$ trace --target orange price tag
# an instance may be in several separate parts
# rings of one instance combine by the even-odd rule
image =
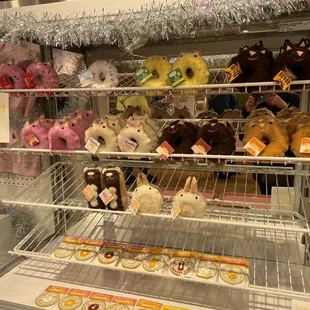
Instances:
[[[252,137],[249,141],[244,147],[244,148],[247,152],[253,156],[258,156],[266,146],[265,144],[256,138],[254,137]]]
[[[132,199],[129,207],[130,212],[135,216],[137,213],[140,207],[140,206],[139,202],[135,199]]]
[[[303,153],[310,154],[310,138],[308,137],[303,137],[301,141],[300,149],[300,153]]]
[[[172,208],[171,211],[171,216],[173,220],[176,218],[181,211],[179,203],[174,203]]]
[[[228,78],[229,82],[230,83],[239,76],[242,72],[241,68],[239,63],[238,62],[231,65],[231,66],[225,69],[225,72]]]
[[[195,154],[200,155],[204,155],[210,151],[211,147],[208,143],[206,143],[201,137],[191,148]]]
[[[32,147],[40,143],[39,141],[35,135],[29,132],[25,135],[25,137],[30,145]]]
[[[144,309],[148,309],[159,310],[161,308],[162,304],[155,302],[147,300],[141,299],[140,299],[137,305],[138,307],[142,307]]]
[[[170,154],[171,155],[174,151],[174,150],[170,144],[166,141],[164,141],[156,150],[156,151],[160,156],[163,160],[166,160]]]
[[[287,67],[283,67],[283,68],[273,79],[281,88],[282,90],[286,90],[292,83],[296,78],[296,77]]]
[[[129,139],[125,138],[122,145],[121,150],[124,152],[134,152],[138,144],[135,142]]]

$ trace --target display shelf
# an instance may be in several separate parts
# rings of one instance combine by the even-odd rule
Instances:
[[[22,241],[17,245],[11,253],[31,257],[45,261],[55,261],[67,265],[72,263],[77,264],[83,268],[95,265],[90,262],[82,262],[56,259],[52,254],[64,235],[109,241],[119,241],[128,244],[169,248],[176,250],[186,250],[231,257],[248,259],[250,263],[249,278],[249,286],[237,286],[204,280],[204,284],[233,288],[240,290],[271,294],[277,296],[300,298],[310,300],[310,269],[304,266],[304,246],[300,243],[302,236],[299,232],[282,232],[266,229],[255,229],[247,227],[234,227],[227,225],[220,225],[208,223],[194,223],[179,221],[172,223],[166,219],[137,217],[132,217],[125,214],[99,214],[88,211],[81,211],[67,211],[62,215],[58,231],[54,235],[46,234],[48,224],[43,221]],[[201,281],[184,277],[176,278],[163,273],[150,275],[177,281],[201,283]],[[138,271],[122,269],[122,273],[131,272],[142,278]],[[111,267],[104,265],[100,267],[118,271],[118,267]],[[59,217],[56,211],[55,217]]]
[[[262,228],[267,227],[272,230],[277,230],[297,232],[310,232],[309,224],[301,214],[306,215],[308,211],[308,200],[296,193],[306,192],[310,185],[309,180],[310,173],[305,171],[296,171],[289,167],[270,166],[228,165],[219,168],[215,166],[208,167],[194,166],[189,167],[181,166],[165,166],[141,162],[134,170],[127,167],[136,167],[124,161],[119,161],[118,165],[124,168],[126,180],[131,179],[141,168],[146,174],[157,178],[156,184],[162,191],[165,203],[161,214],[142,214],[142,217],[164,219],[173,223],[170,214],[170,209],[174,195],[183,187],[188,176],[196,176],[200,190],[206,198],[208,207],[204,218],[179,218],[186,222],[227,224],[235,226]],[[89,211],[86,200],[82,192],[85,186],[83,168],[93,166],[88,162],[61,162],[53,165],[33,181],[14,197],[2,200],[3,203],[13,207],[20,206],[29,206],[35,208],[48,208]],[[120,214],[125,214],[133,217],[129,211],[117,211],[94,209],[95,213]],[[126,186],[129,200],[135,187],[135,183]],[[103,166],[115,166],[115,162],[109,160],[100,164]]]

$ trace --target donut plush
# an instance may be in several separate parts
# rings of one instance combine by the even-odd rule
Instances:
[[[158,108],[154,110],[151,116],[154,119],[170,119],[171,117],[167,109],[163,108]]]
[[[82,118],[78,118],[78,117],[74,119],[72,119],[67,121],[68,124],[70,129],[74,131],[74,132],[78,134],[80,141],[81,145],[83,145],[85,140],[85,122]]]
[[[242,111],[238,110],[239,109],[230,110],[232,109],[227,109],[226,111],[226,108],[221,116],[222,119],[243,119]]]
[[[191,119],[192,117],[190,113],[186,107],[181,108],[183,109],[175,108],[174,107],[174,112],[171,116],[171,119]]]
[[[288,107],[282,110],[277,113],[276,118],[283,121],[287,121],[298,114],[302,112],[297,108],[293,106],[289,107]]]
[[[305,138],[310,138],[310,117],[307,125],[303,125],[297,129],[297,130],[291,137],[291,148],[294,153],[297,157],[310,158],[310,149],[306,150],[309,152],[307,153],[301,153],[301,147],[302,139]]]
[[[258,117],[275,117],[275,114],[274,116],[273,112],[266,108],[262,108],[252,111],[248,117],[248,119],[252,119]]]
[[[152,74],[152,78],[145,83],[143,85],[138,79],[137,81],[138,85],[142,87],[159,87],[171,85],[170,84],[168,77],[168,75],[171,70],[172,66],[169,62],[169,58],[164,56],[150,56],[142,63],[141,67],[137,70],[137,75],[139,72],[139,70],[144,70],[141,68],[146,67]],[[155,96],[164,92],[154,91],[150,91],[146,93],[151,96]]]
[[[122,128],[119,115],[107,115],[103,118],[108,122],[108,126],[112,129],[113,129],[117,136]],[[103,120],[99,123],[103,122]]]
[[[48,130],[41,126],[39,122],[40,121],[37,121],[31,124],[28,122],[26,123],[21,131],[21,139],[23,144],[26,148],[43,149],[48,149],[49,147],[48,134]]]
[[[84,110],[79,112],[75,119],[79,119],[82,120],[81,126],[86,130],[87,129],[88,129],[93,122],[95,118],[94,117],[93,112],[89,110]]]
[[[200,113],[197,117],[197,119],[209,119],[218,118],[219,116],[212,108],[211,110],[203,112]]]
[[[294,134],[300,126],[307,125],[310,123],[310,113],[308,113],[300,112],[287,121],[286,129],[288,136],[290,136]]]
[[[208,152],[208,155],[232,155],[236,148],[235,145],[236,141],[234,135],[234,131],[230,124],[227,121],[226,124],[221,123],[216,120],[211,120],[213,121],[208,122],[203,125],[198,133],[197,139],[202,138],[205,142],[209,144],[211,148]]]
[[[48,135],[48,137],[49,145],[51,149],[62,150],[77,150],[81,148],[82,147],[80,139],[77,133],[70,129],[69,124],[68,122],[64,124],[60,125],[58,121],[56,121],[53,127],[49,130]]]
[[[8,88],[21,89],[25,89],[26,85],[24,81],[24,77],[25,73],[19,66],[7,64],[1,64],[0,67],[0,79],[4,80],[5,83],[9,85],[13,83],[13,87],[6,87]]]
[[[99,154],[101,152],[117,152],[118,150],[118,141],[116,132],[111,128],[108,121],[106,120],[105,120],[98,123],[95,120],[92,124],[86,131],[85,134],[85,142],[86,144],[90,137],[91,137],[100,143],[98,150]]]
[[[55,122],[55,120],[53,119],[48,119],[43,116],[45,115],[41,115],[39,119],[39,122],[40,126],[44,128],[48,131],[52,128]]]
[[[245,124],[244,129],[244,134],[243,143],[246,144],[253,136],[265,144],[266,146],[258,156],[266,156],[283,157],[288,149],[289,145],[289,138],[285,128],[275,117],[269,116],[264,117],[256,117],[250,120]]]
[[[180,86],[186,86],[203,85],[208,83],[209,77],[209,72],[207,64],[205,60],[200,56],[200,51],[196,51],[192,53],[181,53],[180,55],[174,63],[172,70],[179,69],[181,72],[185,80]],[[184,94],[194,94],[199,92],[199,90],[188,89],[190,90],[184,90]]]
[[[103,89],[117,87],[118,83],[118,75],[116,67],[111,63],[111,61],[102,60],[98,60],[93,63],[92,64],[88,69],[93,75],[95,80],[95,83],[90,86],[93,88],[99,89]],[[106,94],[110,94],[112,92],[105,92]]]
[[[35,61],[28,66],[26,70],[26,73],[31,73],[33,76],[36,82],[36,86],[33,88],[39,89],[59,88],[59,78],[56,72],[53,68],[53,67],[46,63],[40,62]]]

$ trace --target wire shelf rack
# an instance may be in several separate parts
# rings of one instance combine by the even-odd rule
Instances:
[[[230,165],[219,171],[217,167],[210,167],[204,170],[199,167],[189,169],[183,166],[173,167],[152,164],[146,165],[142,169],[154,182],[157,178],[156,183],[163,193],[165,203],[163,208],[159,214],[143,214],[139,216],[150,218],[162,218],[168,220],[174,225],[170,213],[173,198],[177,191],[182,189],[188,176],[196,176],[200,190],[206,198],[208,207],[206,214],[203,218],[179,218],[183,221],[193,223],[213,223],[243,227],[268,228],[272,230],[299,232],[310,232],[309,224],[307,222],[309,199],[307,195],[310,185],[309,180],[310,172],[294,170],[290,167],[286,167]],[[14,197],[2,200],[4,204],[15,206],[28,206],[32,208],[47,208],[89,211],[86,200],[82,192],[85,186],[83,168],[92,164],[77,161],[56,163],[34,180]],[[124,161],[118,163],[123,169],[127,182],[141,170],[141,166],[133,169]],[[126,215],[133,217],[129,211],[114,211],[97,209],[93,212],[100,213]],[[136,182],[127,185],[127,193],[129,201]],[[111,160],[100,164],[105,167],[115,165]]]
[[[126,214],[100,214],[89,211],[67,210],[62,215],[59,209],[55,214],[55,220],[58,220],[58,230],[53,235],[46,233],[49,223],[43,221],[23,240],[17,245],[11,253],[35,258],[41,261],[51,261],[57,264],[60,260],[51,255],[64,235],[109,241],[119,241],[127,244],[162,247],[166,247],[176,250],[186,250],[231,257],[248,259],[250,263],[248,287],[241,287],[206,281],[206,284],[249,292],[268,294],[285,298],[290,298],[310,300],[310,269],[304,266],[304,247],[301,243],[301,234],[297,232],[278,231],[266,229],[257,229],[246,227],[237,227],[226,225],[220,225],[208,223],[193,223],[180,221],[173,224],[166,219],[155,218],[133,217]],[[88,269],[95,266],[88,262],[62,261],[63,269],[71,263],[78,264],[74,270],[80,270],[88,265]],[[149,276],[142,276],[132,269],[136,280],[147,280]],[[193,282],[190,278],[180,278],[178,286],[182,283]],[[157,275],[165,278],[166,282],[175,281],[164,275]],[[193,302],[197,302],[192,294]],[[31,270],[32,268],[27,267],[27,271]]]

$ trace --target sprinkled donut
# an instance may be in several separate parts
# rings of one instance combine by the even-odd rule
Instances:
[[[117,249],[109,248],[107,248],[98,254],[98,259],[100,263],[105,264],[110,264],[116,262],[119,258],[121,254],[121,251]]]
[[[26,148],[43,149],[47,149],[49,148],[48,135],[48,130],[41,126],[40,127],[39,121],[32,123],[31,125],[29,122],[26,123],[21,131],[21,139],[23,144]]]
[[[83,305],[82,310],[104,310],[106,309],[106,305],[103,301],[97,300],[90,300],[88,301]]]
[[[90,86],[93,88],[112,88],[117,86],[118,84],[118,76],[116,66],[112,65],[110,61],[100,60],[95,62],[87,69],[94,75],[95,81],[96,82]],[[110,92],[105,93],[109,95]],[[104,78],[104,80],[101,79]]]
[[[14,90],[15,89],[25,89],[26,87],[26,85],[24,81],[24,77],[25,73],[19,66],[7,64],[1,64],[0,67],[0,78],[10,78],[8,79],[12,82]]]

